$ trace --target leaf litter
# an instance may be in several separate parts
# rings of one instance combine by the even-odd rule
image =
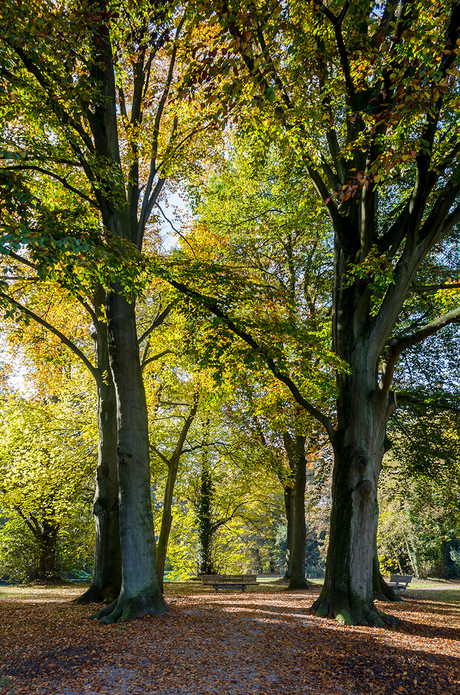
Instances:
[[[150,616],[122,625],[102,626],[88,618],[95,606],[80,606],[69,602],[81,592],[80,587],[20,587],[0,596],[0,695],[144,695],[270,695],[274,694],[317,695],[405,694],[414,695],[460,695],[460,601],[439,595],[435,601],[423,592],[413,592],[398,604],[378,604],[380,608],[401,618],[400,624],[393,628],[342,627],[332,619],[317,618],[307,611],[320,590],[289,592],[279,585],[261,587],[246,593],[214,593],[192,584],[167,585],[166,598],[171,610],[163,616]]]

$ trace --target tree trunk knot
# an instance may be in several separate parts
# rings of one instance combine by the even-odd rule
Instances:
[[[366,468],[368,463],[366,457],[363,455],[357,455],[356,458],[356,464],[357,468],[362,469]]]
[[[361,495],[366,496],[370,495],[372,491],[372,483],[369,479],[365,479],[360,481],[359,481],[355,488],[356,492],[357,490]]]

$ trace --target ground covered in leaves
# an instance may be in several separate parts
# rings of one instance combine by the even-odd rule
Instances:
[[[333,620],[316,618],[307,612],[319,590],[288,593],[281,584],[257,587],[247,593],[214,592],[192,583],[168,585],[166,596],[171,609],[165,616],[144,618],[125,625],[103,626],[87,618],[96,607],[71,604],[70,600],[82,591],[79,587],[48,588],[42,587],[0,587],[0,695],[42,694],[47,695],[144,695],[240,695],[303,694],[307,695],[420,694],[460,695],[460,586],[447,585],[443,591],[412,590],[403,603],[379,605],[400,618],[402,623],[396,628],[341,627]]]

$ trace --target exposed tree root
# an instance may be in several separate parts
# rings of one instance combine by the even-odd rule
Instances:
[[[305,578],[302,582],[302,580],[298,580],[294,579],[291,577],[289,580],[289,584],[287,588],[289,590],[299,590],[308,589],[312,587],[313,585],[309,583]]]
[[[324,597],[320,596],[313,604],[310,610],[315,613],[317,617],[324,617],[329,616],[334,617],[341,625],[357,625],[377,627],[383,627],[387,624],[392,626],[397,625],[400,621],[393,616],[384,613],[376,609],[373,603],[367,604],[360,602],[354,602],[358,604],[351,608],[340,600],[344,596],[338,597],[334,600],[329,597]]]
[[[98,620],[100,624],[109,624],[126,622],[147,615],[159,615],[163,614],[169,609],[161,594],[158,596],[139,596],[128,598],[121,596],[114,602],[89,617]]]
[[[119,586],[118,588],[111,584],[102,588],[92,584],[81,596],[75,598],[73,602],[78,604],[101,603],[113,603],[119,592]]]
[[[374,599],[377,600],[393,602],[402,601],[402,598],[394,591],[392,587],[388,586],[380,572],[379,572],[377,577],[374,580]]]
[[[402,601],[401,597],[386,583],[380,571],[379,562],[377,552],[375,548],[373,560],[373,596],[374,600],[387,601]]]

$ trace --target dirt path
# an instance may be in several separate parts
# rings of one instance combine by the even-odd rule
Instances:
[[[246,695],[303,694],[308,695],[389,693],[460,695],[460,602],[453,600],[437,600],[415,592],[402,604],[391,605],[391,611],[403,620],[398,628],[374,629],[359,627],[342,629],[335,621],[315,618],[306,612],[317,592],[285,592],[279,586],[248,593],[214,593],[200,591],[192,594],[167,596],[171,611],[163,617],[149,617],[121,626],[103,627],[86,619],[95,608],[77,606],[68,602],[80,589],[16,589],[0,596],[0,694],[11,695],[34,693],[46,695],[144,695]]]

